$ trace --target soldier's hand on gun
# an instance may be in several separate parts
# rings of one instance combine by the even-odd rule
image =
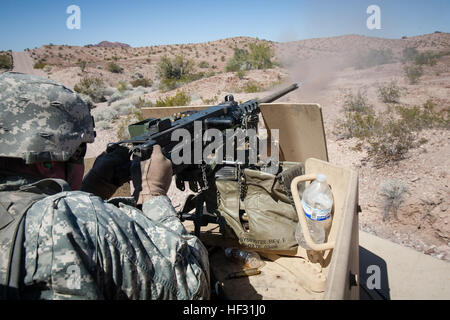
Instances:
[[[163,195],[167,195],[172,179],[172,166],[171,161],[164,156],[159,145],[154,145],[151,159],[140,162],[140,167],[134,169],[132,172],[133,185],[135,189],[140,190],[139,196],[136,203],[141,204],[150,198]],[[139,184],[141,184],[141,188],[139,188]],[[138,195],[135,192],[135,197]]]
[[[109,199],[115,192],[118,188],[131,179],[130,172],[131,161],[130,160],[130,153],[128,148],[117,145],[105,152],[104,152],[96,159],[92,168],[83,180],[82,184],[81,191],[90,192],[104,199]]]

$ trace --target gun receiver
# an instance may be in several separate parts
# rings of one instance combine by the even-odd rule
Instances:
[[[156,144],[160,145],[166,156],[170,157],[172,150],[178,143],[177,141],[171,141],[172,134],[175,130],[180,129],[188,130],[192,137],[194,137],[194,123],[198,121],[202,122],[203,130],[214,128],[221,130],[238,127],[243,127],[248,128],[256,126],[258,121],[259,107],[259,103],[270,103],[291,92],[298,88],[298,84],[295,83],[290,86],[262,99],[256,100],[250,100],[241,104],[237,103],[232,95],[225,96],[225,102],[218,105],[209,107],[201,111],[183,113],[187,116],[181,118],[171,117],[160,119],[155,119],[151,118],[129,126],[129,131],[131,126],[140,127],[142,134],[138,135],[132,135],[131,139],[108,144],[108,148],[112,148],[116,145],[125,144],[132,144],[132,152],[134,156],[142,161],[149,159],[152,153],[153,147]]]
[[[230,167],[222,166],[215,166],[215,174],[208,173],[206,165],[202,163],[181,164],[175,165],[172,156],[173,152],[180,152],[179,141],[172,141],[172,134],[178,129],[186,130],[190,135],[191,148],[197,143],[203,145],[203,136],[206,130],[212,128],[220,130],[223,134],[228,129],[240,128],[257,130],[260,110],[259,104],[272,102],[298,88],[296,82],[288,87],[262,99],[249,101],[239,104],[235,101],[233,95],[227,95],[224,102],[197,112],[189,111],[170,117],[159,119],[150,118],[129,126],[131,139],[109,144],[107,152],[116,146],[122,144],[131,144],[133,159],[130,169],[130,176],[132,171],[140,171],[140,161],[150,159],[155,144],[160,145],[165,156],[171,160],[177,188],[184,191],[186,180],[189,184],[189,188],[197,195],[189,195],[182,209],[178,214],[181,221],[192,220],[195,226],[195,234],[199,236],[201,226],[205,226],[211,223],[218,223],[218,217],[210,212],[214,212],[216,205],[214,197],[209,196],[211,190],[214,195],[215,184],[214,179],[222,174],[229,174]],[[140,186],[135,186],[133,197],[137,199],[141,190]],[[206,204],[207,214],[203,213],[204,204]],[[198,122],[202,122],[198,133]],[[195,209],[195,214],[188,213]]]

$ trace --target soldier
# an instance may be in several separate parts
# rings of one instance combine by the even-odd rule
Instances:
[[[121,184],[129,179],[121,168],[130,164],[128,149],[120,147],[109,153],[104,153],[97,158],[91,171],[82,179],[84,170],[83,163],[87,143],[92,143],[95,137],[94,124],[89,108],[74,92],[50,80],[23,74],[10,72],[0,75],[0,298],[8,299],[208,299],[210,294],[208,253],[199,239],[186,232],[166,194],[171,181],[171,163],[163,156],[159,147],[155,147],[151,160],[141,163],[142,190],[139,199],[143,210],[121,202],[116,205],[107,201]]]

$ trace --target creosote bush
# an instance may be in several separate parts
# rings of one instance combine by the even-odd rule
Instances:
[[[228,61],[224,71],[229,72],[235,72],[248,70],[255,69],[266,69],[274,67],[274,62],[271,60],[274,56],[274,52],[272,48],[268,45],[264,43],[250,43],[249,46],[249,51],[242,49],[235,48],[233,57]]]
[[[415,56],[414,60],[417,65],[425,65],[432,66],[436,65],[438,58],[440,57],[438,53],[436,53],[429,51],[425,51]]]
[[[84,72],[87,65],[87,62],[83,60],[79,59],[77,63],[77,64],[80,68],[81,71]]]
[[[171,97],[161,98],[156,101],[155,106],[156,107],[177,106],[185,106],[189,104],[191,100],[190,96],[184,91],[180,91],[175,95]]]
[[[380,120],[372,109],[368,109],[362,112],[354,111],[344,111],[345,115],[344,119],[340,119],[336,121],[335,126],[334,133],[341,139],[345,139],[354,138],[364,139],[369,137],[382,126]]]
[[[75,92],[84,94],[92,98],[92,99],[95,103],[102,102],[106,101],[105,96],[104,98],[105,86],[104,81],[99,78],[94,78],[84,77],[79,83],[75,85],[74,90]]]
[[[243,70],[238,70],[236,74],[237,75],[239,79],[243,79],[245,76],[245,71]]]
[[[254,82],[249,82],[242,88],[245,93],[254,93],[264,91],[264,87]]]
[[[390,163],[404,159],[409,150],[416,147],[425,142],[424,139],[418,139],[418,133],[424,129],[437,128],[450,129],[450,108],[439,111],[435,111],[435,105],[431,100],[426,102],[422,107],[414,106],[415,107],[397,106],[389,108],[386,112],[378,114],[374,112],[372,108],[367,107],[367,99],[363,93],[360,97],[347,97],[343,108],[344,114],[344,118],[336,121],[333,133],[339,138],[343,139],[356,138],[360,139],[358,147],[365,146],[369,157],[373,162],[375,166],[383,166]],[[354,101],[360,101],[355,107]]]
[[[367,93],[365,89],[360,89],[356,94],[350,93],[352,92],[347,92],[344,97],[344,106],[343,104],[344,111],[351,112],[355,111],[364,113],[369,111],[373,107],[368,103]]]
[[[395,162],[404,159],[408,151],[417,145],[416,141],[417,135],[408,128],[407,124],[404,120],[400,120],[389,118],[388,120],[384,119],[382,126],[373,132],[373,134],[368,136],[368,144],[367,151],[368,155],[373,161],[376,166],[382,166],[388,163]]]
[[[12,68],[13,66],[12,60],[10,56],[11,55],[5,54],[0,54],[0,69],[8,69],[8,70]]]
[[[378,94],[381,101],[385,103],[398,103],[400,96],[400,89],[395,81],[391,81],[391,82],[385,85],[378,87]]]
[[[199,63],[199,67],[202,68],[209,68],[209,63],[206,61],[202,61]]]
[[[265,69],[272,68],[273,64],[271,60],[274,55],[274,53],[270,46],[264,43],[250,43],[249,46],[250,52],[248,57],[252,68],[257,69]]]
[[[134,87],[142,86],[143,87],[151,87],[153,84],[152,80],[147,78],[139,78],[132,81],[131,80],[131,85]]]
[[[157,74],[161,80],[161,89],[166,90],[172,90],[176,88],[180,85],[184,83],[189,82],[194,70],[194,62],[181,56],[176,56],[173,60],[166,56],[163,56],[157,65]]]
[[[47,64],[42,60],[40,60],[34,64],[34,69],[44,69],[44,68]]]
[[[171,59],[166,56],[163,56],[157,65],[157,74],[160,79],[160,89],[164,91],[172,90],[177,88],[184,84],[204,78],[210,77],[215,75],[215,71],[199,72],[194,72],[194,63],[192,60],[184,58],[183,56],[176,56],[175,58]],[[217,67],[213,65],[210,67],[214,69]]]
[[[112,62],[108,64],[108,70],[113,73],[121,73],[123,72],[123,68],[116,64],[117,63]]]
[[[406,122],[403,124],[407,125],[410,130],[415,131],[419,131],[425,129],[437,128],[440,129],[450,129],[450,107],[445,108],[438,112],[436,110],[436,105],[430,99],[421,107],[417,106],[409,107],[400,106],[396,107],[396,113]]]
[[[141,97],[139,97],[138,101],[134,104],[136,108],[138,108],[140,110],[143,108],[147,108],[154,107],[153,103],[144,99]]]
[[[404,67],[404,71],[406,76],[411,84],[417,84],[419,79],[423,74],[423,69],[421,65],[417,65],[407,64]]]

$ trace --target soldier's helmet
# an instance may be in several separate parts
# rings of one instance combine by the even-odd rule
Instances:
[[[94,120],[90,113],[90,107],[73,91],[55,82],[40,77],[13,72],[7,72],[0,75],[0,157],[22,158],[26,164],[49,161],[68,161],[71,157],[83,143],[92,143],[95,137]]]

